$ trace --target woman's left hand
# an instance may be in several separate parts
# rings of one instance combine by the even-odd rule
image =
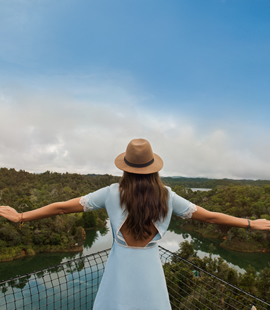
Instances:
[[[251,221],[250,222],[250,227],[251,229],[262,230],[270,230],[270,221],[265,219],[259,219]]]
[[[0,206],[0,216],[1,216],[11,221],[16,223],[20,222],[21,216],[15,209],[8,206]]]

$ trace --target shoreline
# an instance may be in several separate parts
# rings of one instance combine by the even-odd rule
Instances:
[[[4,249],[8,249],[5,254],[0,254],[0,263],[3,262],[7,262],[26,257],[30,256],[34,256],[37,254],[43,253],[70,252],[81,252],[83,251],[83,247],[82,245],[78,245],[78,246],[75,245],[65,249],[60,247],[54,246],[49,246],[51,247],[46,246],[38,247],[35,248],[27,247],[20,246],[20,247],[14,249],[6,248]],[[5,256],[2,258],[1,260],[1,256]]]

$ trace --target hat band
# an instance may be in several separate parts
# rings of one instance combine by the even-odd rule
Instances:
[[[142,168],[150,166],[154,161],[154,158],[150,161],[148,163],[142,164],[135,164],[131,163],[128,161],[127,160],[125,156],[124,159],[124,160],[127,165],[131,167],[138,168]]]

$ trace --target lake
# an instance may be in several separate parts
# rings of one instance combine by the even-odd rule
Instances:
[[[251,265],[258,271],[266,267],[269,267],[270,257],[270,253],[247,253],[232,251],[224,249],[219,246],[222,241],[223,240],[203,238],[199,233],[184,230],[180,228],[181,220],[172,220],[169,229],[162,240],[158,243],[163,247],[173,252],[179,250],[179,244],[185,240],[192,241],[194,245],[194,249],[198,252],[198,256],[202,258],[206,255],[209,255],[209,247],[212,242],[215,247],[213,257],[221,256],[230,266],[235,268],[240,272],[244,272],[244,269]],[[9,262],[0,262],[0,281],[6,280],[16,276],[21,275],[40,270],[47,267],[53,266],[72,259],[110,248],[112,243],[112,234],[108,220],[107,226],[100,229],[92,229],[86,231],[86,239],[84,243],[82,252],[74,252],[44,253],[29,257],[26,257]]]

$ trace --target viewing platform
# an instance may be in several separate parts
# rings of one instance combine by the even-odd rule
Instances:
[[[94,301],[104,270],[110,249],[68,261],[53,267],[43,269],[39,271],[14,278],[6,281],[0,282],[0,310],[18,310],[22,309],[26,310],[39,309],[92,309]],[[270,309],[270,304],[228,283],[200,268],[192,263],[169,251],[159,246],[160,257],[164,268],[172,309],[238,309],[258,309]]]

